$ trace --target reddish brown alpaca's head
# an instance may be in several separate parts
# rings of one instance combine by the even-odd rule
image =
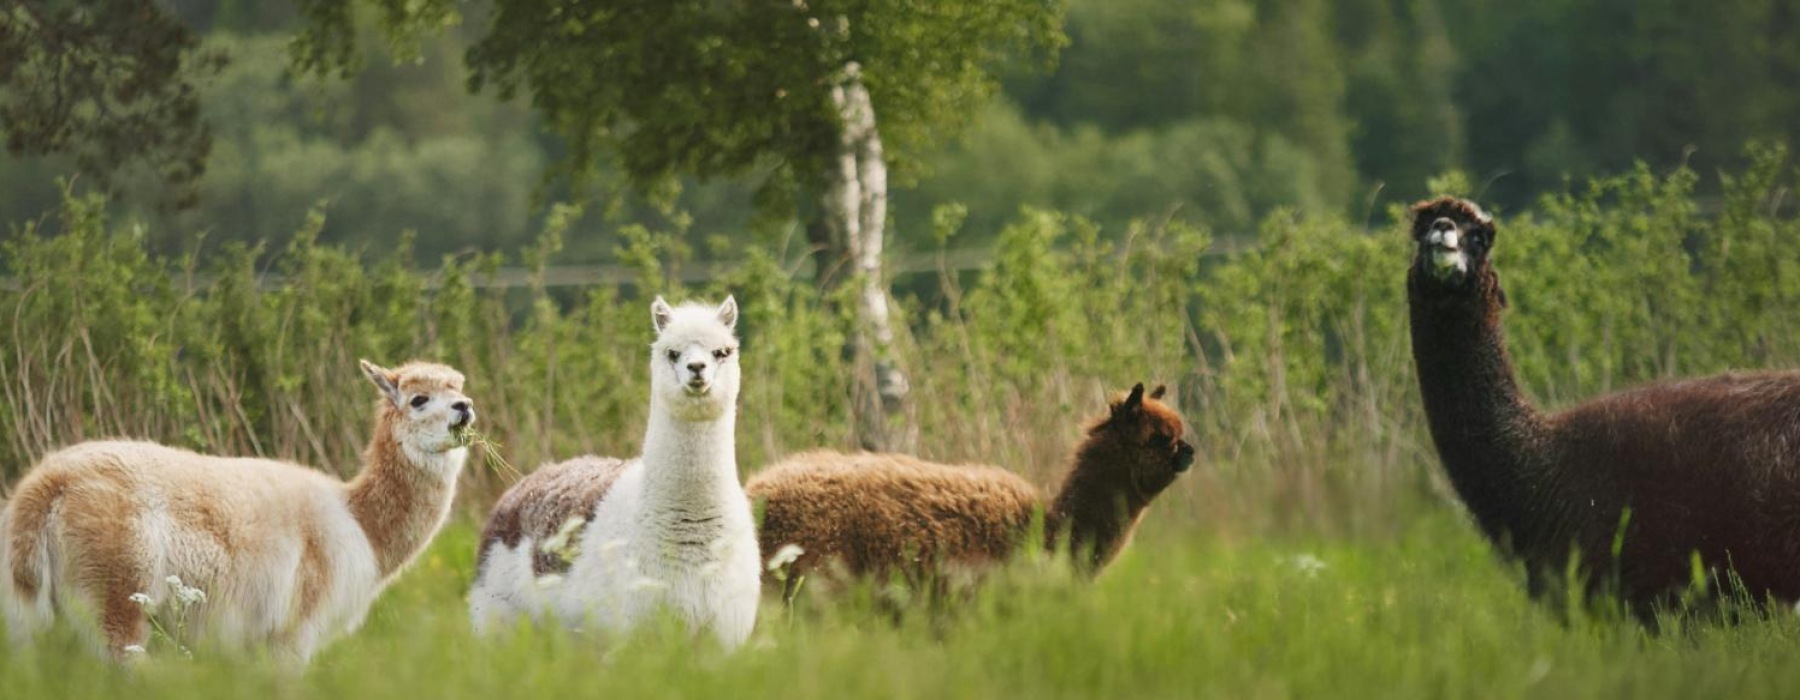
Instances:
[[[1445,196],[1413,204],[1411,234],[1417,248],[1411,275],[1419,291],[1438,297],[1461,297],[1478,296],[1491,288],[1497,291],[1497,284],[1489,260],[1496,234],[1492,217],[1471,201]]]
[[[1089,428],[1089,441],[1097,446],[1104,446],[1119,459],[1107,465],[1115,471],[1114,477],[1130,484],[1132,495],[1141,498],[1146,503],[1168,487],[1180,473],[1187,471],[1194,462],[1195,450],[1183,437],[1186,428],[1180,414],[1160,401],[1166,389],[1160,385],[1146,394],[1143,384],[1138,383],[1127,396],[1111,403],[1109,414]]]
[[[1065,533],[1069,538],[1067,547],[1086,570],[1097,572],[1123,548],[1148,504],[1194,464],[1195,449],[1182,438],[1186,430],[1180,414],[1160,401],[1164,388],[1159,386],[1147,395],[1141,382],[1126,397],[1111,402],[1109,413],[1092,424],[1046,516],[1047,533],[1053,542]]]

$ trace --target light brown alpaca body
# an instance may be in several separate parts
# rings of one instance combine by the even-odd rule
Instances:
[[[938,464],[903,455],[817,451],[796,455],[759,473],[746,484],[747,494],[765,510],[758,537],[765,557],[790,544],[803,550],[791,565],[789,580],[822,567],[839,567],[851,575],[900,575],[915,581],[963,568],[981,568],[1010,557],[1029,534],[1040,512],[1049,546],[1071,549],[1084,571],[1098,571],[1122,550],[1152,500],[1192,463],[1193,449],[1179,438],[1185,429],[1178,413],[1154,398],[1144,399],[1140,384],[1129,397],[1113,404],[1110,414],[1091,424],[1054,499],[1046,499],[1038,488],[1012,472],[988,466]]]
[[[376,384],[387,381],[362,473],[348,484],[304,466],[264,459],[215,457],[147,442],[105,441],[82,443],[47,455],[20,483],[0,518],[0,601],[15,642],[25,642],[60,613],[92,615],[94,624],[81,627],[112,655],[123,659],[149,641],[148,611],[172,606],[170,576],[205,592],[208,599],[185,610],[187,643],[208,642],[234,648],[267,648],[287,661],[302,662],[329,637],[355,628],[380,590],[423,548],[446,518],[466,451],[459,431],[474,419],[457,372],[441,365],[410,364],[392,372],[366,366]],[[420,395],[429,399],[417,408],[405,403]],[[147,605],[131,598],[140,593],[150,598]]]

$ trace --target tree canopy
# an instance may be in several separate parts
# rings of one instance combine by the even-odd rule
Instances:
[[[739,175],[767,166],[778,184],[816,185],[836,145],[837,116],[828,100],[833,76],[851,62],[861,64],[891,158],[904,177],[922,149],[964,125],[996,91],[998,62],[1015,55],[1050,56],[1063,40],[1057,0],[998,0],[976,3],[953,0],[799,0],[775,2],[722,2],[711,0],[495,0],[482,18],[486,27],[466,56],[471,89],[494,87],[503,98],[524,92],[552,130],[567,140],[566,172],[580,182],[610,149],[615,149],[630,179],[652,190],[682,173],[702,177]],[[296,45],[299,66],[314,72],[353,67],[357,56],[354,0],[301,0],[309,23]],[[403,49],[434,28],[456,21],[457,11],[448,1],[400,2],[371,1],[389,42]]]

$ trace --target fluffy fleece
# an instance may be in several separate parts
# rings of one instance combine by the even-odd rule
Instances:
[[[764,553],[774,555],[790,544],[802,550],[790,565],[789,584],[821,566],[841,568],[851,575],[902,576],[916,583],[957,569],[980,568],[1012,555],[1041,511],[1049,547],[1067,547],[1086,571],[1097,572],[1123,549],[1151,501],[1192,465],[1195,450],[1181,438],[1186,429],[1179,414],[1161,401],[1161,386],[1147,398],[1141,383],[1125,397],[1113,402],[1108,413],[1090,424],[1054,499],[1047,503],[1037,488],[1011,472],[992,467],[938,464],[903,455],[817,451],[796,455],[757,474],[745,487],[752,499],[762,503],[764,514],[759,533]]]
[[[47,455],[18,485],[0,520],[0,599],[14,643],[25,644],[60,613],[92,619],[81,627],[101,650],[125,660],[149,642],[147,611],[173,606],[170,576],[204,592],[208,599],[185,610],[187,644],[206,643],[232,649],[266,649],[285,662],[304,663],[324,641],[355,629],[378,594],[432,538],[446,517],[466,455],[467,430],[475,418],[460,373],[439,364],[412,363],[390,371],[365,362],[362,368],[382,394],[362,473],[348,484],[306,467],[272,460],[209,456],[147,442],[103,441],[78,444]]]
[[[1733,572],[1756,599],[1800,600],[1800,540],[1792,536],[1800,521],[1800,420],[1800,372],[1740,373],[1650,385],[1600,397],[1556,413],[1542,413],[1520,392],[1499,321],[1507,302],[1490,257],[1498,234],[1493,220],[1472,202],[1447,197],[1415,204],[1411,234],[1418,251],[1407,277],[1413,350],[1430,431],[1453,486],[1486,536],[1505,554],[1525,563],[1534,594],[1558,591],[1573,555],[1592,592],[1617,592],[1644,621],[1692,582],[1695,563],[1716,575]]]
[[[480,543],[477,579],[470,597],[471,619],[479,632],[509,625],[522,615],[615,634],[625,632],[660,610],[671,610],[696,630],[708,630],[726,649],[741,645],[753,629],[759,593],[759,560],[752,516],[737,474],[734,434],[740,372],[734,334],[737,306],[730,298],[717,308],[692,303],[672,308],[659,297],[651,307],[657,337],[651,348],[652,406],[641,458],[629,461],[589,456],[541,468],[509,490],[494,507]]]

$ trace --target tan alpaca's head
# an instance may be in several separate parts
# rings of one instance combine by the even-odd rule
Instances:
[[[740,371],[737,354],[739,344],[734,332],[738,311],[734,298],[730,297],[716,307],[704,303],[690,302],[672,307],[659,295],[652,304],[652,318],[657,337],[652,346],[650,364],[653,398],[679,420],[706,421],[719,419],[735,404],[740,384]]]
[[[472,401],[462,393],[465,376],[450,367],[433,363],[411,362],[391,370],[363,360],[360,368],[380,392],[378,414],[403,449],[412,454],[427,456],[467,447],[473,436],[472,429],[476,416]]]
[[[1135,491],[1144,498],[1154,497],[1171,485],[1178,475],[1190,469],[1195,459],[1195,448],[1184,439],[1185,425],[1179,413],[1161,401],[1166,389],[1160,385],[1147,393],[1143,384],[1138,382],[1124,398],[1112,401],[1108,415],[1089,429],[1090,439],[1108,443],[1126,458],[1121,462]]]
[[[1495,229],[1492,217],[1471,201],[1446,196],[1413,204],[1411,234],[1416,244],[1415,267],[1417,273],[1450,290],[1465,290],[1472,286],[1470,282],[1488,262],[1488,256],[1494,245]]]

